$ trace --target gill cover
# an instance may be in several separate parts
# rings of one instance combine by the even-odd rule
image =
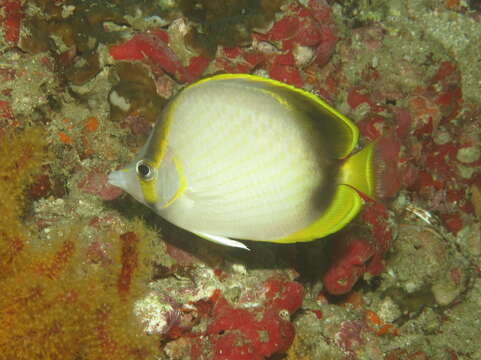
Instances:
[[[145,203],[159,210],[164,209],[171,205],[185,190],[186,186],[186,182],[183,174],[182,167],[179,161],[173,154],[171,150],[167,148],[162,159],[160,159],[160,163],[157,168],[154,162],[146,158],[139,160],[136,165],[136,172],[142,191]]]

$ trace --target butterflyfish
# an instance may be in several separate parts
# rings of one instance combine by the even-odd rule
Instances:
[[[359,139],[359,130],[349,119],[312,93],[271,79],[245,74],[222,74],[203,79],[187,86],[171,99],[163,109],[146,143],[134,160],[124,168],[109,174],[109,182],[125,191],[168,221],[205,239],[230,246],[248,248],[240,240],[251,240],[284,243],[304,242],[324,237],[341,229],[359,213],[363,203],[362,194],[372,197],[375,192],[375,180],[373,163],[375,144],[370,144],[352,155]]]

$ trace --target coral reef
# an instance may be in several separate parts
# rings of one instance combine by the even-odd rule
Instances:
[[[481,9],[477,1],[386,0],[366,1],[289,0],[281,1],[156,1],[4,0],[0,8],[0,359],[145,359],[188,360],[295,359],[444,360],[481,358],[478,344],[481,252],[481,102],[479,98]],[[315,93],[354,121],[361,131],[360,146],[377,141],[378,199],[365,198],[362,213],[342,231],[322,240],[299,245],[253,244],[249,253],[208,243],[165,222],[106,182],[108,172],[129,161],[143,144],[164,103],[186,85],[202,77],[218,73],[253,73],[287,82]]]

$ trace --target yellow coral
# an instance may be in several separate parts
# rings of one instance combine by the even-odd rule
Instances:
[[[158,352],[159,341],[155,337],[146,335],[139,320],[133,315],[133,303],[146,289],[150,276],[149,247],[156,234],[148,229],[138,220],[127,224],[124,229],[99,231],[95,241],[101,246],[106,261],[101,261],[89,253],[92,244],[82,234],[83,224],[61,225],[51,228],[48,238],[42,238],[27,231],[22,219],[26,197],[23,192],[32,182],[33,176],[48,157],[43,140],[45,136],[38,129],[28,129],[22,132],[8,132],[0,142],[0,355],[0,360],[70,360],[109,359],[121,360],[152,359]],[[132,240],[126,243],[122,239],[127,237]]]
[[[8,271],[14,268],[15,257],[23,246],[28,233],[20,220],[24,205],[24,190],[33,182],[34,176],[48,158],[48,154],[45,150],[45,134],[38,128],[28,128],[23,131],[9,130],[0,137],[0,277],[8,275]]]
[[[52,230],[51,240],[45,244],[46,249],[42,252],[25,247],[23,259],[29,259],[14,276],[0,282],[0,351],[0,359],[127,359],[147,359],[152,356],[156,347],[155,339],[144,334],[138,319],[134,318],[132,307],[135,297],[122,298],[118,295],[116,270],[120,266],[114,262],[99,269],[88,263],[78,229],[67,230],[60,228]],[[110,241],[117,253],[119,249],[118,234],[106,233],[107,238],[100,241]]]

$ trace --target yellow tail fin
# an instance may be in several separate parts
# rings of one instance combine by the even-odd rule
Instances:
[[[375,197],[375,177],[374,162],[376,142],[372,142],[360,151],[348,158],[341,167],[339,181],[339,183],[351,186],[362,193],[370,197]]]

